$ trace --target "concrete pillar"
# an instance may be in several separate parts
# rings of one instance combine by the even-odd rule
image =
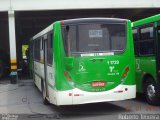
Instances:
[[[9,36],[10,50],[10,56],[11,70],[11,75],[10,73],[11,79],[11,83],[15,84],[15,82],[16,84],[18,79],[17,74],[17,63],[16,48],[16,43],[15,28],[15,16],[14,11],[10,10],[9,12],[8,10],[8,15],[9,29]]]

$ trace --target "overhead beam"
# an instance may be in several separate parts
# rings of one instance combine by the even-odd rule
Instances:
[[[15,11],[25,11],[42,10],[58,10],[75,9],[105,9],[126,8],[160,8],[160,1],[158,0],[137,0],[139,1],[133,0],[96,0],[59,0],[0,0],[0,6],[1,4],[0,11],[7,11],[11,9]]]

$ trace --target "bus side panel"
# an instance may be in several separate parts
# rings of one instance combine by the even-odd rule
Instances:
[[[66,79],[64,75],[65,68],[64,67],[64,57],[66,56],[64,50],[62,37],[61,26],[60,22],[55,22],[54,25],[54,43],[53,41],[54,49],[53,62],[53,66],[52,70],[55,72],[53,72],[54,80],[53,82],[54,86],[50,86],[49,89],[50,102],[57,105],[71,105],[72,103],[72,96],[69,95],[72,94],[72,88]]]
[[[34,73],[35,79],[35,83],[40,90],[41,92],[41,80],[44,79],[44,64],[40,63],[41,62],[34,61]]]
[[[153,77],[155,81],[156,77],[156,68],[155,57],[136,57],[136,76],[137,92],[138,92],[142,93],[143,91],[143,82],[145,75],[149,75]]]
[[[136,84],[135,77],[135,64],[134,49],[133,41],[132,32],[131,23],[129,20],[127,23],[127,49],[129,52],[130,53],[126,56],[129,57],[129,71],[130,73],[128,75],[127,80],[126,80],[122,83],[125,85],[135,85]],[[126,60],[125,63],[127,63]],[[134,94],[136,94],[135,92]],[[125,52],[126,54],[126,51]]]
[[[127,41],[130,51],[130,69],[131,75],[130,80],[127,81],[131,82],[129,83],[135,85],[136,84],[135,77],[135,63],[134,48],[133,35],[132,34],[131,21],[128,21],[127,24],[128,25],[127,28]]]
[[[48,86],[49,96],[49,102],[53,104],[57,105],[57,93],[55,89],[55,86],[54,88],[50,86]]]
[[[56,90],[71,90],[72,88],[70,84],[68,82],[65,76],[64,77],[65,65],[65,59],[66,55],[64,49],[62,37],[61,26],[60,22],[56,22],[54,25],[54,58],[55,74],[55,84]]]
[[[49,102],[53,104],[57,105],[57,97],[55,83],[55,75],[54,71],[55,73],[54,65],[53,63],[53,67],[49,66],[47,66],[47,83],[48,87],[47,85],[49,96]]]

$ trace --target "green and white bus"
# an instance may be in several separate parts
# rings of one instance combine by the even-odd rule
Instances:
[[[132,34],[131,21],[123,19],[105,18],[80,18],[78,19],[74,19],[59,21],[55,22],[45,29],[33,37],[30,42],[30,61],[31,71],[33,74],[34,82],[41,92],[42,91],[44,102],[45,103],[49,102],[56,105],[68,105],[81,104],[101,102],[111,101],[115,101],[128,99],[135,98],[136,94],[134,50]]]
[[[160,14],[151,17],[140,20],[133,22],[133,36],[135,49],[136,67],[136,78],[137,92],[140,93],[144,93],[147,101],[148,101],[149,104],[156,105],[160,104],[160,98],[159,100],[160,94]]]

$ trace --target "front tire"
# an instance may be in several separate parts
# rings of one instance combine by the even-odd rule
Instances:
[[[49,105],[49,102],[46,97],[46,88],[45,81],[42,81],[42,90],[43,102],[45,105]]]
[[[157,95],[157,93],[156,84],[152,78],[148,78],[146,82],[144,84],[144,92],[147,102],[151,105],[160,105],[160,99]]]

